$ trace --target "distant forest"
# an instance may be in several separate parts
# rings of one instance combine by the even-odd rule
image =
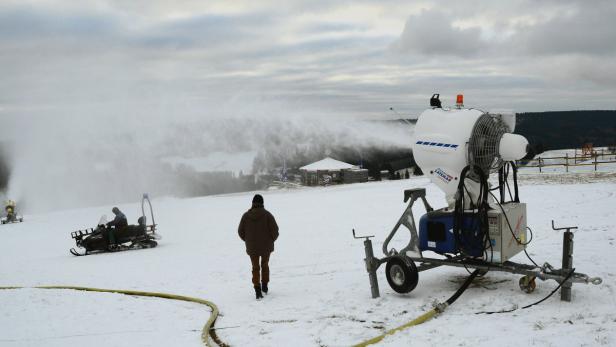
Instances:
[[[538,154],[544,151],[556,149],[579,148],[585,143],[592,143],[593,147],[616,146],[616,110],[611,111],[574,111],[540,112],[518,113],[515,133],[521,134],[527,138],[532,147],[534,154]]]

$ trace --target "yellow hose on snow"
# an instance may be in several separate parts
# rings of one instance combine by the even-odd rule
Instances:
[[[427,312],[413,320],[393,329],[387,331],[383,334],[355,345],[353,347],[363,347],[377,343],[387,336],[392,335],[398,332],[406,329],[423,323],[429,320],[441,312],[438,307]]]
[[[95,292],[99,292],[116,293],[128,295],[148,297],[155,297],[167,299],[184,301],[197,303],[208,306],[212,309],[212,313],[209,319],[205,324],[202,330],[201,338],[203,343],[207,346],[213,346],[210,342],[210,336],[219,346],[227,346],[220,341],[213,330],[213,327],[219,313],[217,306],[212,302],[202,299],[191,297],[165,293],[149,292],[128,290],[108,289],[95,288],[75,286],[37,286],[31,288],[44,289],[65,289],[86,291]],[[21,289],[27,287],[11,286],[0,287],[0,289]]]
[[[424,323],[440,313],[444,312],[445,309],[456,301],[468,287],[475,277],[479,274],[480,270],[476,269],[465,281],[459,289],[445,302],[436,304],[434,308],[415,319],[401,326],[387,331],[381,335],[356,345],[354,347],[364,347],[381,341],[384,337],[417,325]]]

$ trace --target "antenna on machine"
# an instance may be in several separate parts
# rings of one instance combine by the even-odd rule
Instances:
[[[396,111],[393,107],[391,107],[388,109],[397,115],[401,121],[406,122],[404,123],[411,125],[415,125],[407,119],[402,115]]]

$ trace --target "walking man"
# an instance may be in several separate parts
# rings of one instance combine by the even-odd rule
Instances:
[[[268,261],[269,262],[270,253],[274,251],[274,241],[279,237],[278,227],[273,215],[264,208],[264,201],[261,195],[257,194],[253,197],[252,206],[248,211],[244,213],[241,219],[238,230],[239,237],[246,243],[246,252],[250,257],[252,265],[252,281],[255,291],[256,299],[264,298],[262,293],[268,293],[269,271]]]

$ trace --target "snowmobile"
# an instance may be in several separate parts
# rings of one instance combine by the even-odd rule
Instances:
[[[23,222],[23,217],[15,212],[16,203],[12,200],[7,200],[5,208],[6,214],[7,215],[1,218],[0,219],[0,223],[2,224],[13,223]]]
[[[142,200],[142,216],[138,218],[138,225],[130,225],[118,228],[107,226],[107,217],[103,215],[96,227],[72,232],[71,236],[75,241],[78,249],[71,248],[70,253],[76,256],[81,256],[95,253],[112,252],[135,249],[152,248],[157,246],[161,237],[156,231],[152,207],[148,195],[144,194]],[[146,201],[149,207],[152,224],[148,225],[144,207]]]

